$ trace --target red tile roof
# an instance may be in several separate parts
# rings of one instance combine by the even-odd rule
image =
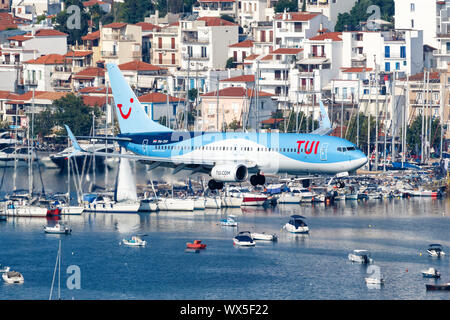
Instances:
[[[95,96],[83,95],[82,98],[85,105],[94,107],[95,106],[101,107],[105,105],[106,101],[106,96]],[[113,100],[113,98],[112,96],[108,96],[108,103],[111,104]]]
[[[423,81],[424,79],[424,74],[423,72],[410,76],[409,79],[411,81]],[[429,76],[430,80],[440,80],[440,73],[438,72],[430,72]]]
[[[126,23],[114,22],[116,23],[111,23],[107,25],[104,25],[103,28],[112,28],[114,29],[121,28],[127,25]]]
[[[254,43],[254,41],[247,39],[249,40],[247,40],[230,45],[228,46],[231,47],[235,48],[238,47],[253,47]]]
[[[242,75],[240,76],[234,77],[226,79],[220,80],[220,82],[254,82],[255,80],[255,76],[253,75]]]
[[[51,29],[40,29],[35,32],[35,36],[38,37],[44,37],[61,36],[68,36],[68,34],[61,32],[57,30]]]
[[[96,32],[89,33],[86,35],[82,37],[82,39],[83,41],[88,40],[93,40],[100,39],[100,31],[94,31]]]
[[[26,64],[42,64],[46,65],[57,64],[64,64],[66,60],[64,56],[63,55],[55,54],[50,54],[46,55],[43,55],[36,59],[34,59],[24,62]]]
[[[23,34],[25,35],[18,35],[7,38],[7,40],[14,41],[26,41],[34,38],[30,36]]]
[[[74,51],[71,51],[67,53],[64,55],[66,58],[81,57],[88,56],[93,54],[93,51],[87,50],[78,50]]]
[[[271,60],[273,59],[273,55],[271,54],[269,54],[260,59],[262,61],[266,61]]]
[[[327,32],[313,37],[308,40],[320,41],[329,39],[333,41],[342,41],[341,34],[342,36],[342,32]]]
[[[91,0],[83,2],[83,6],[86,7],[92,6],[96,4],[107,4],[109,3],[97,0]]]
[[[284,119],[282,118],[272,118],[265,120],[261,121],[262,124],[270,124],[272,125],[277,124],[284,121]]]
[[[206,22],[206,26],[237,26],[236,24],[226,20],[222,19],[218,17],[203,17],[196,19],[199,21],[204,21]]]
[[[279,48],[277,49],[270,54],[297,54],[304,50],[301,48]]]
[[[340,69],[343,71],[341,72],[350,73],[355,73],[368,72],[373,70],[372,68],[356,67],[347,67],[349,68],[344,67]]]
[[[198,0],[198,2],[234,2],[237,0]]]
[[[103,94],[103,96],[106,92],[106,87],[84,87],[86,88],[79,89],[78,92],[84,94]],[[108,87],[108,94],[111,94],[111,89],[112,88]]]
[[[156,92],[151,92],[153,93],[146,94],[138,97],[138,100],[142,103],[167,103],[167,95],[162,93]],[[186,100],[180,98],[174,97],[169,95],[169,102],[175,102],[184,101]]]
[[[255,91],[251,89],[245,89],[241,87],[230,87],[219,90],[218,95],[219,93],[219,97],[244,97],[255,96]],[[217,95],[217,91],[213,91],[202,95],[202,97],[216,97]],[[259,91],[258,94],[259,98],[264,96],[268,97],[273,96],[273,94],[261,91]]]
[[[257,54],[252,54],[250,55],[243,60],[252,60],[256,59],[259,55]]]
[[[118,66],[120,70],[131,70],[148,71],[152,71],[165,70],[165,68],[164,68],[146,63],[141,61],[130,61],[132,62],[125,63]]]
[[[144,31],[151,31],[155,29],[157,29],[158,30],[162,28],[158,26],[151,23],[145,22],[141,22],[134,24],[137,26],[141,26],[143,32]]]
[[[292,13],[287,13],[287,17],[288,18],[284,19],[283,18],[284,13],[277,14],[274,18],[275,20],[294,21],[308,21],[319,15],[319,13],[301,12],[290,12]]]
[[[104,77],[105,75],[105,70],[101,68],[95,67],[89,67],[79,72],[74,75],[74,78],[83,79],[91,79],[97,77]]]

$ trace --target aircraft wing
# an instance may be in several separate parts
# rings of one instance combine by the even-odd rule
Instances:
[[[319,101],[321,115],[320,116],[319,124],[319,128],[310,133],[314,134],[323,135],[327,135],[332,132],[333,129],[330,120],[323,104],[322,101]]]
[[[171,157],[166,158],[127,153],[123,154],[116,153],[98,152],[88,151],[81,148],[72,132],[69,127],[65,125],[69,137],[75,150],[69,157],[76,155],[92,155],[95,153],[96,156],[114,157],[121,158],[126,158],[131,160],[135,160],[146,161],[151,163],[156,162],[168,164],[176,167],[180,165],[193,166],[191,165],[197,166],[212,167],[219,163],[218,161],[205,158],[191,157],[188,155],[175,155]],[[256,167],[256,164],[250,161],[246,160],[238,161],[249,168]],[[219,162],[222,163],[227,163],[225,162]]]

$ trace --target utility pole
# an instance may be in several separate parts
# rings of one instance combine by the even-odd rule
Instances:
[[[190,59],[191,57],[189,53],[188,54],[188,63],[187,74],[186,93],[186,102],[184,116],[184,128],[187,132],[188,130],[188,117],[189,99],[189,93],[190,77],[189,79],[190,73]]]
[[[378,163],[379,161],[378,152],[379,126],[379,88],[379,78],[378,65],[376,65],[376,80],[375,78],[376,84],[376,119],[375,146],[375,171],[379,170],[378,169]]]
[[[217,74],[217,84],[216,88],[217,92],[217,98],[216,115],[216,130],[219,131],[219,74]]]
[[[255,93],[255,99],[256,109],[255,107],[256,113],[256,132],[259,132],[259,110],[258,105],[259,87],[259,83],[260,73],[259,68],[260,60],[257,60],[257,66],[256,77],[255,82],[256,80]]]
[[[396,157],[395,141],[396,135],[395,129],[398,128],[397,110],[396,105],[397,107],[396,100],[396,71],[393,72],[393,77],[391,85],[392,106],[391,125],[391,130],[390,130],[392,135],[391,140],[392,138],[391,149],[391,161],[395,161]],[[395,127],[394,125],[395,122]]]
[[[341,117],[340,134],[340,138],[343,138],[343,126],[344,110],[344,102],[342,98],[341,105]]]

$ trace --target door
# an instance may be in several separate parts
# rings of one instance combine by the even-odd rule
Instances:
[[[144,139],[142,143],[142,145],[143,153],[145,154],[147,153],[148,145],[148,139]]]
[[[323,143],[320,150],[320,160],[323,161],[327,161],[327,155],[328,143]]]

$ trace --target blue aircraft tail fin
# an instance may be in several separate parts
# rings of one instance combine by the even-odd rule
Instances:
[[[115,109],[121,133],[133,133],[156,132],[163,132],[172,131],[171,129],[160,124],[152,120],[147,114],[131,88],[127,82],[116,64],[110,63],[106,65],[108,73],[115,104],[116,105]]]
[[[325,135],[329,134],[332,130],[332,125],[322,101],[319,101],[321,116],[320,114],[319,128],[312,132],[312,134]]]
[[[69,137],[72,143],[73,148],[74,146],[74,151],[66,158],[71,158],[71,157],[76,155],[82,152],[84,152],[86,151],[82,149],[78,143],[78,142],[71,130],[67,125],[64,125],[67,131]]]

